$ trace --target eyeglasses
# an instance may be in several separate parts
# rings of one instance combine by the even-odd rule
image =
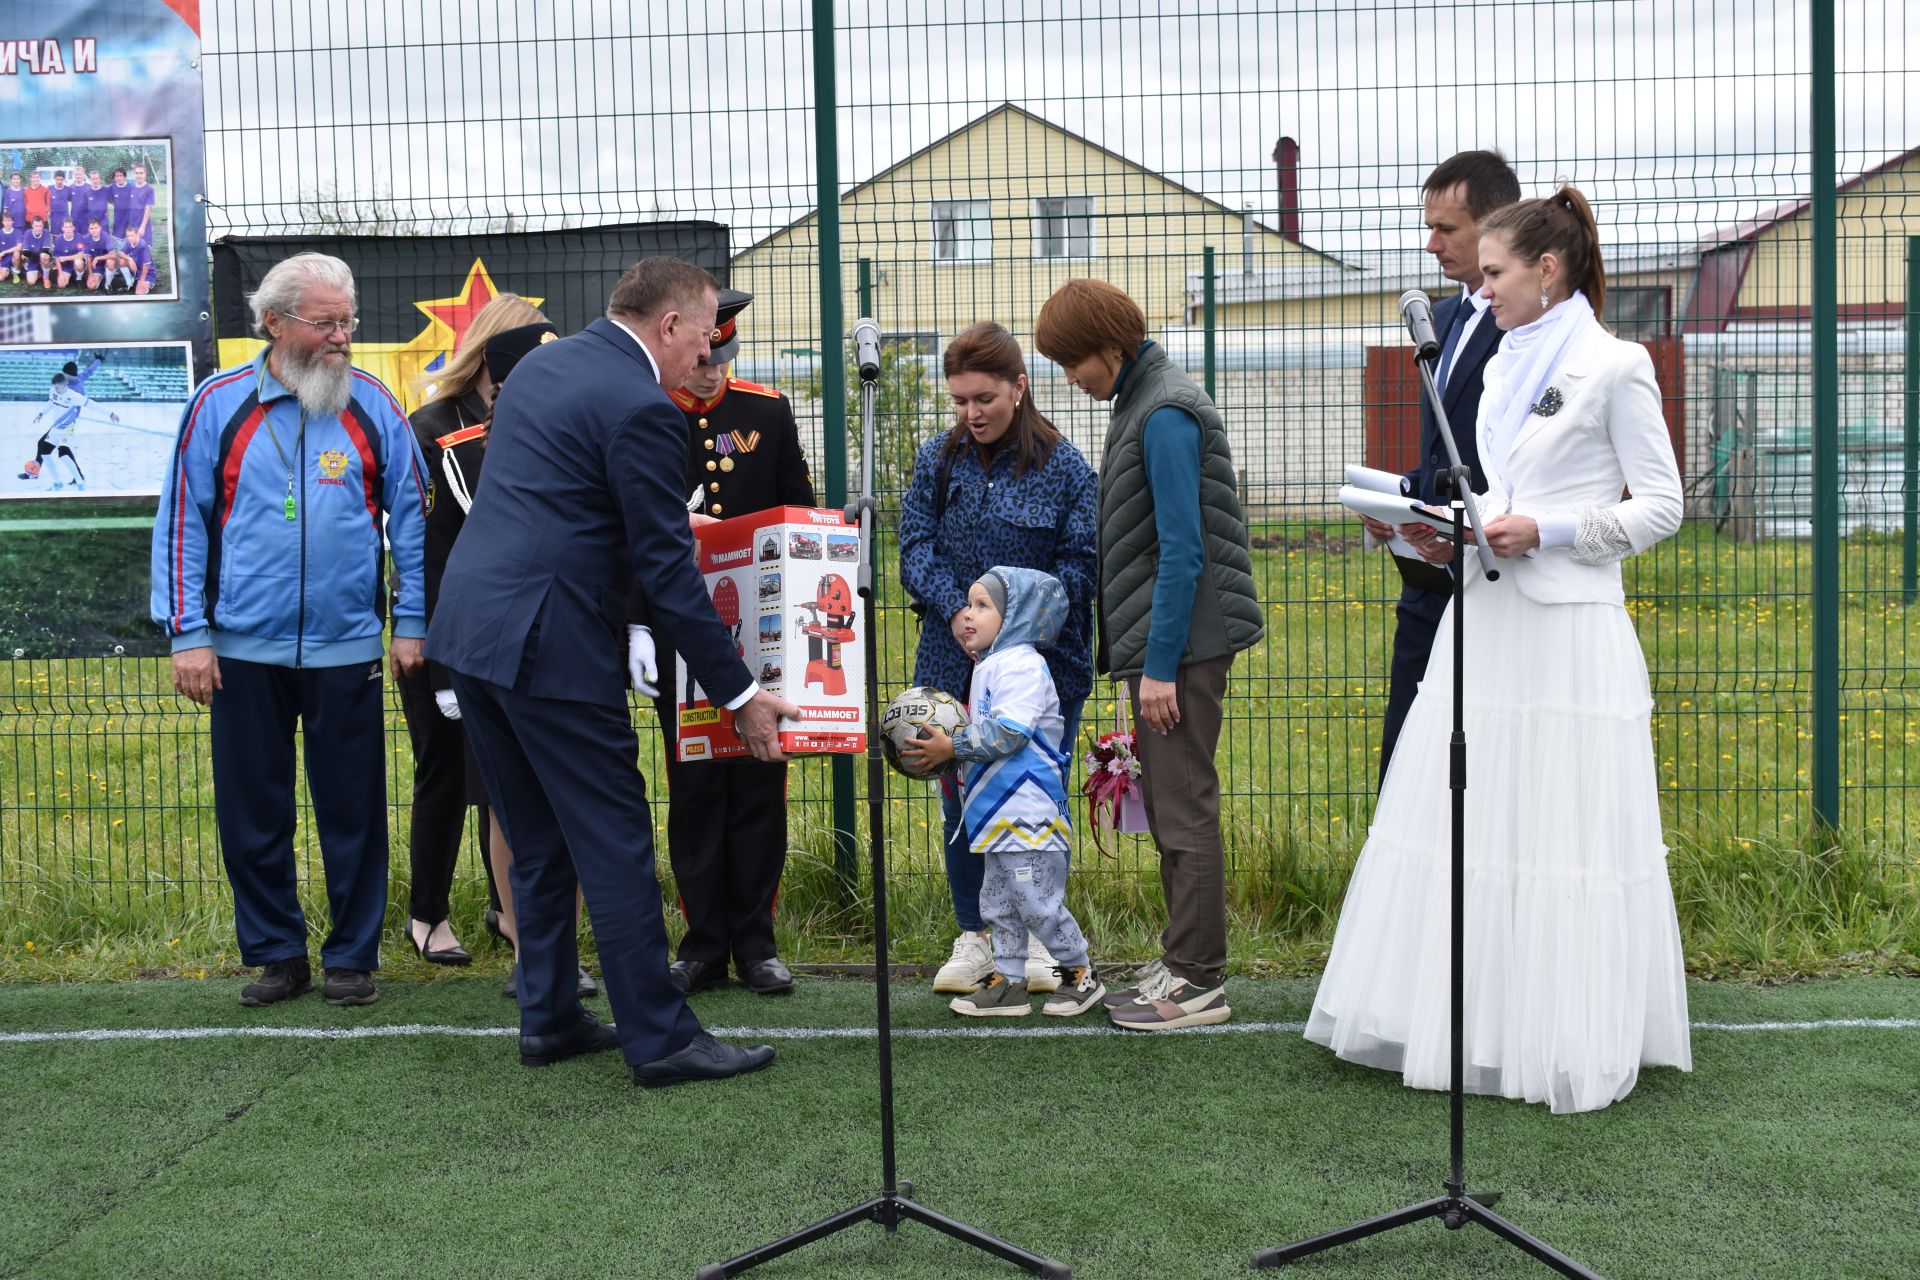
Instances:
[[[348,334],[352,334],[360,324],[359,316],[345,319],[326,319],[320,320],[308,319],[289,312],[283,313],[284,317],[307,325],[323,336],[330,336],[336,332]]]

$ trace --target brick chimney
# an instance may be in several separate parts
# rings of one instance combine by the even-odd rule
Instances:
[[[1283,136],[1276,145],[1272,157],[1276,165],[1278,186],[1278,228],[1283,237],[1300,243],[1299,182],[1300,151],[1298,142],[1292,138]]]

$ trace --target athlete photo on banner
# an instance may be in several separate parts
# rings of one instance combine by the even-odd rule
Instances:
[[[154,496],[160,493],[173,442],[194,382],[190,342],[108,343],[82,347],[0,346],[0,499]]]
[[[0,304],[171,300],[179,296],[170,200],[173,169],[171,142],[161,137],[116,141],[0,141]]]

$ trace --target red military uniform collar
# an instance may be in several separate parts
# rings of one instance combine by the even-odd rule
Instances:
[[[686,412],[694,414],[703,414],[711,412],[724,399],[733,380],[728,378],[710,400],[702,400],[692,395],[683,389],[676,389],[669,393],[676,405]]]

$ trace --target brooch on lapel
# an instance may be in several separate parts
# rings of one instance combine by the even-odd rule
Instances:
[[[1539,402],[1530,407],[1530,413],[1544,417],[1550,417],[1558,413],[1564,404],[1564,396],[1559,388],[1550,386],[1543,393]]]

